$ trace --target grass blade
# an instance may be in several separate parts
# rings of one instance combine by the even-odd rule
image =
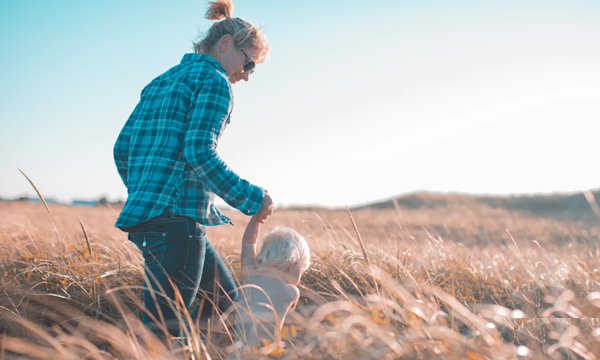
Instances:
[[[357,236],[362,251],[365,258],[366,263],[368,267],[369,272],[373,279],[375,288],[378,295],[379,295],[379,289],[377,280],[373,272],[373,270],[363,241],[353,217],[348,207],[346,205],[346,209],[350,218],[352,224]]]
[[[346,205],[346,209],[350,218],[352,224],[356,234],[362,251],[367,265],[370,271],[372,271],[371,264],[365,248],[364,243],[358,229],[353,217],[348,207]]]
[[[59,235],[55,224],[50,213],[50,212],[49,208],[45,200],[42,195],[33,182],[19,167],[18,169],[22,174],[29,182],[36,192],[38,196],[42,202],[49,215],[50,219],[51,222],[54,228],[57,241],[59,248],[60,250],[62,246],[62,242]]]
[[[79,223],[81,227],[87,246],[89,254],[90,260],[92,259],[92,254],[89,240],[86,229],[85,228],[79,216],[78,217]]]
[[[598,204],[592,191],[588,190],[583,192],[584,195],[595,215],[600,219],[600,208]]]
[[[38,196],[42,202],[46,209],[49,214],[50,212],[49,208],[45,200],[31,179],[19,168],[18,169],[22,174],[29,182],[36,192]]]

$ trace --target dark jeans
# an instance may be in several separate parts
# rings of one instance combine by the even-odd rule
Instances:
[[[178,336],[180,329],[180,322],[176,313],[175,292],[169,280],[177,287],[184,305],[189,311],[199,291],[204,299],[202,309],[198,307],[191,316],[194,322],[198,316],[204,319],[210,318],[214,311],[213,303],[218,306],[219,311],[224,312],[238,296],[237,286],[222,260],[205,237],[205,227],[197,223],[192,218],[165,213],[144,223],[128,228],[128,237],[142,252],[145,262],[145,273],[148,281],[144,280],[144,303],[149,312],[161,323],[161,314],[170,336]],[[159,338],[165,338],[164,334],[150,316],[145,314],[143,321]],[[184,325],[188,325],[185,317],[181,317]]]

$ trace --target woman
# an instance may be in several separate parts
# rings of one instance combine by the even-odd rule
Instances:
[[[269,48],[263,33],[252,25],[238,18],[231,18],[233,7],[230,0],[218,0],[210,3],[205,17],[214,21],[224,19],[213,24],[204,39],[194,45],[195,53],[185,55],[180,63],[156,78],[143,89],[140,101],[122,129],[114,148],[114,157],[120,175],[128,191],[128,197],[116,223],[142,251],[146,265],[144,283],[145,305],[150,312],[144,316],[144,323],[161,339],[178,335],[180,324],[175,311],[175,285],[186,308],[190,308],[199,290],[204,298],[202,309],[193,314],[193,319],[210,317],[215,305],[223,312],[237,297],[236,285],[224,264],[205,237],[205,227],[233,223],[213,205],[216,195],[248,216],[258,213],[264,223],[273,211],[273,201],[265,190],[242,179],[227,166],[216,152],[218,140],[229,122],[233,104],[232,84],[242,80],[248,81],[256,63],[265,62]]]

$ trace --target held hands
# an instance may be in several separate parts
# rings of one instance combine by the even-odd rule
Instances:
[[[253,215],[253,218],[261,223],[265,224],[269,216],[273,213],[274,205],[273,201],[269,194],[265,190],[265,195],[260,208],[257,213]]]

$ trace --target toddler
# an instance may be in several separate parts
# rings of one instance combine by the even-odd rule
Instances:
[[[237,303],[236,320],[238,341],[247,346],[262,345],[261,338],[272,342],[278,337],[281,330],[287,314],[294,309],[299,298],[299,291],[297,287],[303,272],[310,266],[310,251],[306,240],[292,228],[278,227],[264,236],[260,252],[256,252],[256,242],[260,231],[261,217],[254,215],[250,220],[243,235],[241,257],[241,289]]]

